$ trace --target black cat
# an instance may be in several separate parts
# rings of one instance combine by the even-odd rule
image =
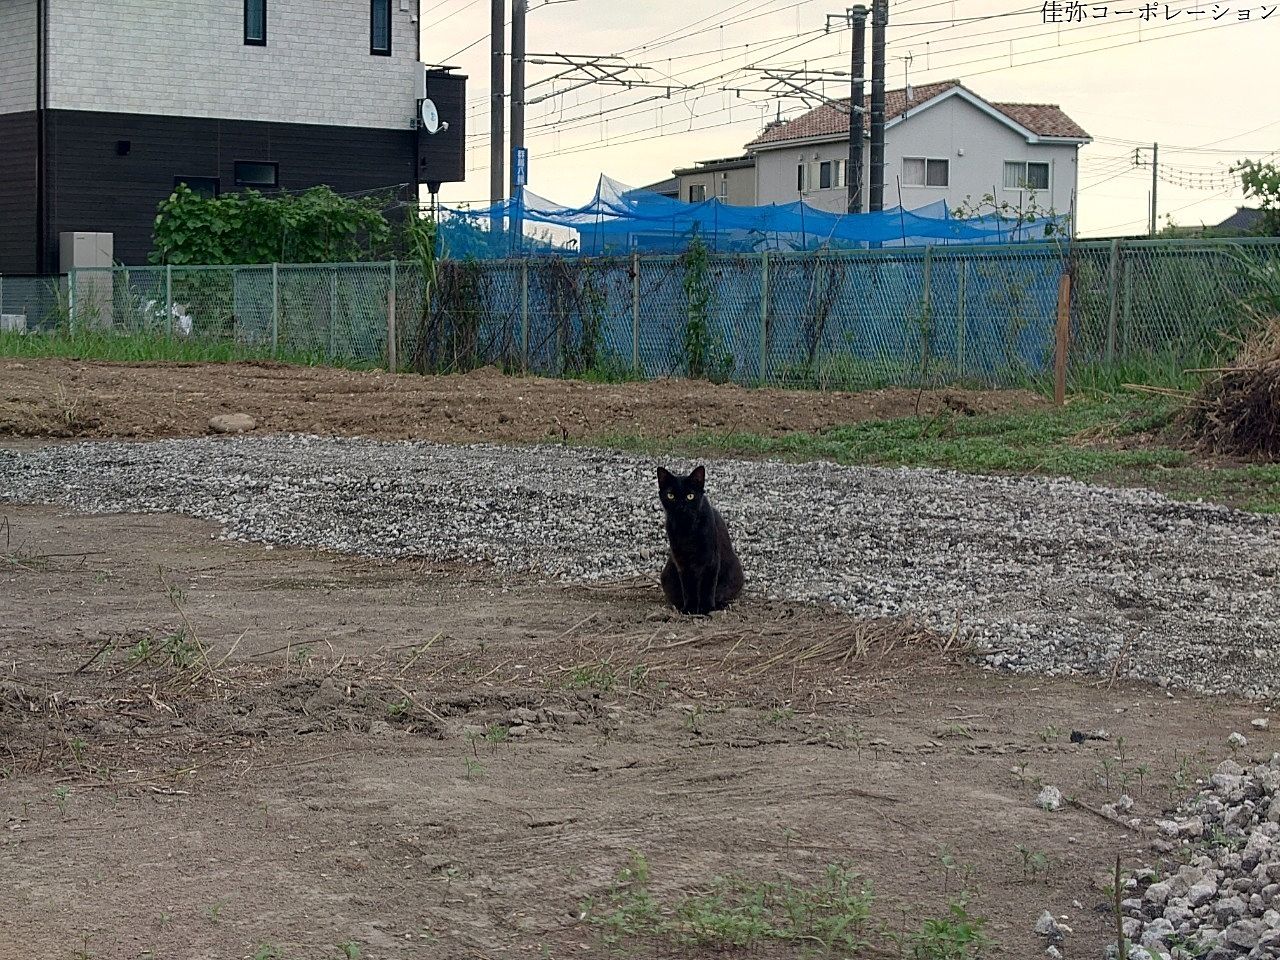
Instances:
[[[728,606],[741,592],[744,581],[741,565],[731,543],[726,523],[705,495],[705,468],[699,465],[686,477],[675,476],[661,467],[657,471],[660,495],[666,516],[666,528],[670,545],[670,556],[661,575],[662,587],[669,602],[683,614],[705,615]]]

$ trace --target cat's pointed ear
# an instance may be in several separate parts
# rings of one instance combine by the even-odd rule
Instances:
[[[699,464],[691,473],[689,477],[698,488],[703,488],[705,484],[705,467]]]
[[[667,485],[673,476],[664,467],[657,467],[657,478],[660,485]]]

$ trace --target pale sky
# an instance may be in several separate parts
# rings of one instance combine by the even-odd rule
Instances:
[[[1280,44],[1280,0],[1217,3],[1191,0],[1067,3],[1088,13],[1084,22],[1044,23],[1044,4],[1011,0],[891,0],[888,87],[902,87],[906,68],[913,84],[957,78],[987,100],[1057,104],[1095,138],[1082,151],[1078,222],[1084,235],[1143,232],[1148,221],[1151,170],[1132,166],[1135,145],[1159,142],[1163,177],[1158,192],[1161,227],[1170,213],[1177,224],[1217,223],[1245,201],[1227,167],[1241,158],[1280,153],[1280,107],[1274,95]],[[849,69],[848,31],[822,32],[827,13],[842,12],[848,2],[819,0],[529,0],[528,53],[622,54],[651,81],[694,87],[657,100],[658,90],[592,86],[528,107],[526,142],[530,152],[530,190],[557,202],[576,204],[589,200],[600,172],[636,187],[666,178],[673,168],[737,153],[778,110],[779,100],[721,92],[722,86],[760,88],[753,66]],[[457,65],[469,75],[468,181],[445,186],[441,202],[485,201],[488,197],[490,0],[423,0],[423,60]],[[550,76],[553,68],[530,64],[528,83]],[[803,103],[781,100],[783,117],[804,111]],[[530,90],[529,99],[557,88],[546,82]],[[848,86],[833,81],[825,93],[844,96]],[[1149,22],[1139,16],[1145,6],[1155,13]]]

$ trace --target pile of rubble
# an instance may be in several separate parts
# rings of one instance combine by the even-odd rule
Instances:
[[[1156,848],[1186,862],[1175,871],[1162,875],[1154,870],[1143,871],[1129,881],[1121,906],[1125,936],[1131,942],[1130,960],[1275,960],[1280,957],[1280,752],[1267,763],[1245,767],[1233,760],[1223,761],[1199,794],[1181,806],[1171,819],[1157,822],[1161,835]]]

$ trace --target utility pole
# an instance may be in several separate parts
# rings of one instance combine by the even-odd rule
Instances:
[[[490,199],[493,204],[501,203],[505,198],[505,149],[506,145],[505,130],[505,0],[491,0],[491,156]]]
[[[1152,182],[1150,194],[1149,236],[1153,238],[1157,236],[1158,230],[1158,193],[1159,173],[1158,152],[1159,146],[1157,142],[1151,146],[1152,154],[1151,164],[1152,170]],[[1146,148],[1139,147],[1134,149],[1134,166],[1143,166],[1142,153]]]
[[[512,154],[511,161],[510,196],[517,201],[512,224],[512,235],[518,248],[523,234],[523,183],[517,183],[516,151],[524,147],[525,119],[525,80],[527,0],[513,0],[513,10],[511,48],[511,142]]]
[[[1152,158],[1152,176],[1150,226],[1150,237],[1155,238],[1158,232],[1158,222],[1157,218],[1158,204],[1158,143],[1154,143]]]
[[[866,6],[859,4],[852,7],[848,12],[852,22],[852,59],[849,161],[846,172],[846,181],[848,193],[847,211],[851,213],[860,213],[862,209],[864,108],[865,44],[865,30],[868,11]]]
[[[870,162],[871,178],[869,188],[869,211],[878,213],[884,209],[885,129],[886,30],[888,21],[888,0],[873,0],[872,17],[872,72],[870,129],[871,133]]]
[[[846,212],[855,213],[862,210],[864,103],[865,63],[865,26],[868,8],[861,3],[848,8],[843,14],[827,14],[826,30],[830,32],[832,20],[844,22],[852,28],[852,41],[849,97],[847,105],[806,90],[805,85],[818,79],[807,71],[800,73],[765,72],[776,86],[788,87],[805,95],[806,100],[812,96],[849,115],[848,154],[845,176],[847,192]],[[844,76],[835,70],[830,76]]]

